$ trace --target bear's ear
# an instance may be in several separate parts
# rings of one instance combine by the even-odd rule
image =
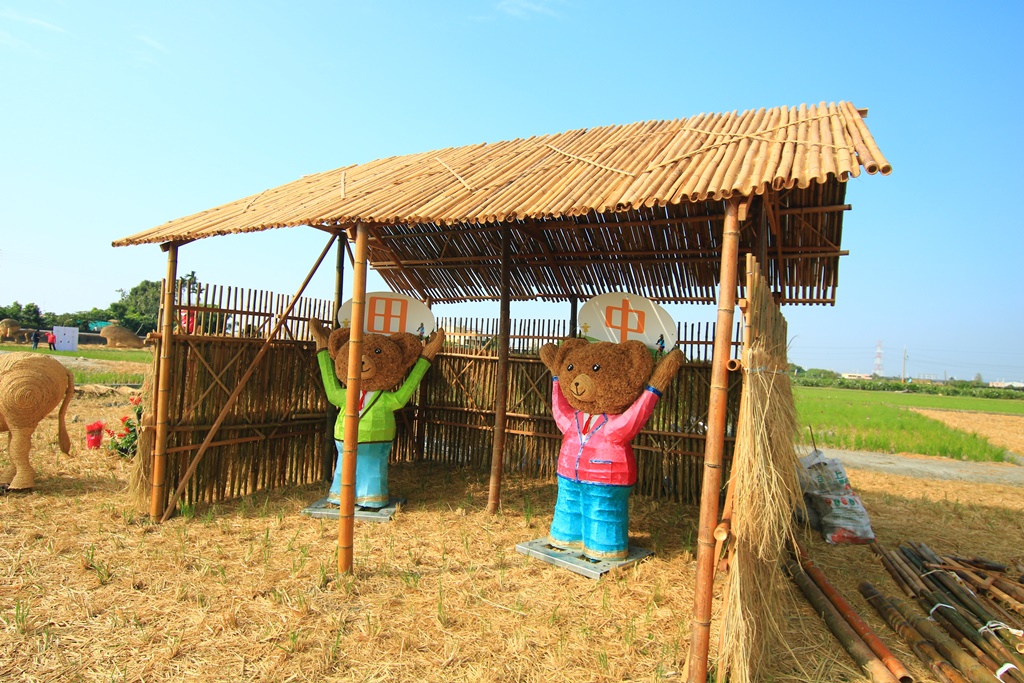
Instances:
[[[402,359],[403,372],[413,366],[423,351],[423,346],[418,337],[409,333],[397,333],[389,336],[388,338],[399,347]]]
[[[557,368],[555,361],[557,355],[558,349],[557,345],[553,343],[545,343],[539,350],[539,356],[542,362],[553,374],[557,374]]]
[[[589,346],[590,342],[582,338],[568,338],[561,343],[555,356],[552,372],[555,374],[562,365],[569,354],[579,349]]]
[[[631,340],[620,343],[625,352],[628,366],[629,377],[634,381],[638,379],[644,386],[650,377],[654,366],[653,359],[649,350],[643,342],[636,340]]]
[[[328,340],[328,351],[331,358],[336,358],[343,345],[349,341],[350,335],[350,328],[339,328],[332,332]]]

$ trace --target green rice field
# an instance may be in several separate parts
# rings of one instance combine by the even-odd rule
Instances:
[[[905,452],[977,461],[1004,461],[1007,451],[976,435],[952,429],[941,423],[913,412],[910,407],[944,410],[957,410],[1024,415],[1024,401],[840,389],[803,387],[795,386],[793,390],[801,430],[799,437],[801,443],[811,445],[810,426],[816,445],[847,450],[862,450],[886,453]]]

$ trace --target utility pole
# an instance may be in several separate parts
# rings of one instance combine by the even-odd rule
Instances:
[[[901,383],[905,383],[906,374],[906,370],[907,350],[905,345],[903,352],[903,357],[901,373]]]

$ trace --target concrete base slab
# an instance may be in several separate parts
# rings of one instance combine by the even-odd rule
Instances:
[[[625,559],[596,561],[585,557],[581,550],[567,550],[556,548],[550,544],[547,538],[543,537],[535,540],[517,544],[515,549],[522,554],[533,557],[592,579],[599,579],[604,574],[611,570],[627,567],[649,556],[653,555],[653,551],[629,545],[629,553]]]
[[[391,498],[386,506],[378,509],[361,509],[357,505],[354,512],[354,518],[359,521],[386,522],[390,520],[397,510],[399,506],[405,504],[406,498]],[[330,503],[327,496],[303,508],[302,513],[315,518],[339,519],[339,508],[336,504]]]

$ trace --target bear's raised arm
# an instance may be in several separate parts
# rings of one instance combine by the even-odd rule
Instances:
[[[673,378],[678,372],[685,359],[681,351],[677,348],[671,351],[660,360],[654,370],[648,383],[652,387],[662,394],[665,391]]]
[[[425,359],[432,362],[442,347],[445,337],[445,331],[440,327],[436,332],[432,333],[423,345],[423,349],[420,355]]]

